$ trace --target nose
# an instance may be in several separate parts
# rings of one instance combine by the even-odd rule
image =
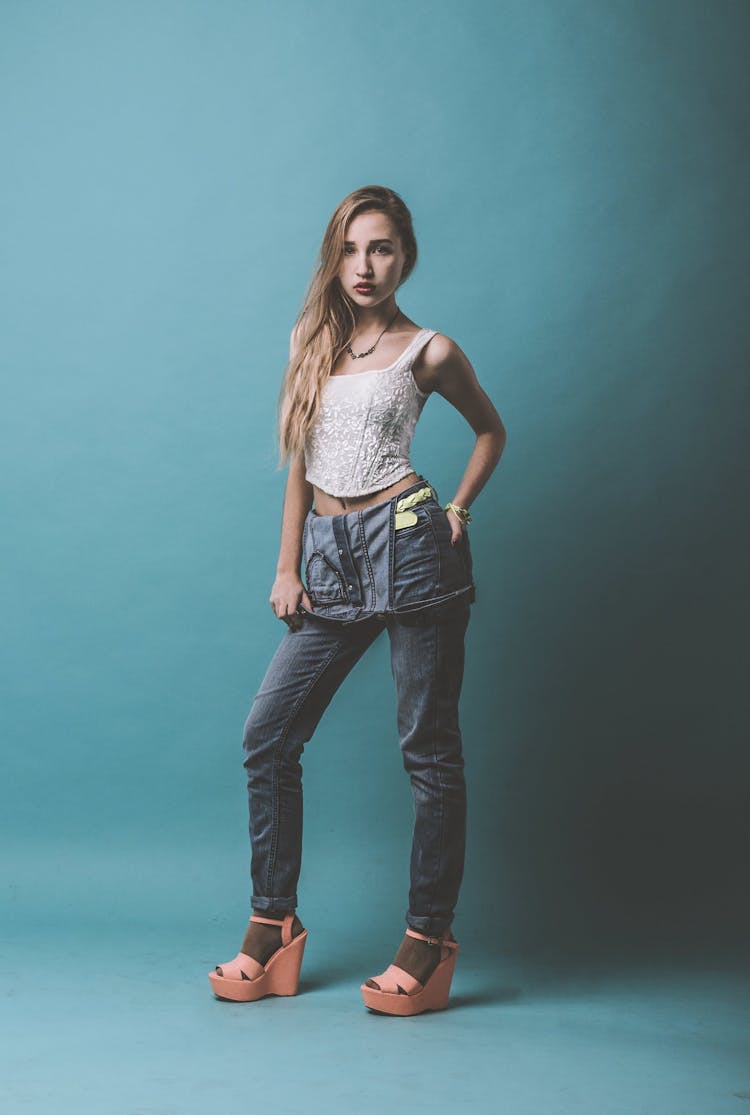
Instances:
[[[364,278],[372,276],[372,269],[370,264],[366,255],[358,261],[356,272],[358,276]]]

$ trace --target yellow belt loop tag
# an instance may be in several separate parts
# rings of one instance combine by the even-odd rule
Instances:
[[[397,512],[404,510],[428,498],[432,495],[432,488],[428,486],[420,489],[402,498],[397,502],[396,509]]]
[[[432,496],[433,492],[431,486],[426,486],[404,497],[398,501],[396,505],[395,524],[395,529],[407,526],[414,525],[418,520],[416,514],[408,509],[414,505]]]

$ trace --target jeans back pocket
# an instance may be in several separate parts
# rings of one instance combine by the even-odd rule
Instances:
[[[343,575],[334,565],[322,551],[314,550],[306,562],[305,578],[309,597],[312,604],[347,602],[349,598]]]

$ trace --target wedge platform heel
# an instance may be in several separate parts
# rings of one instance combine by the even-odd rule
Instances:
[[[254,915],[249,920],[282,926],[282,944],[263,965],[253,958],[241,952],[232,960],[218,966],[207,974],[216,997],[233,1001],[254,1001],[268,995],[289,996],[297,994],[301,967],[307,936],[306,928],[294,938],[291,932],[295,914],[291,912],[282,921]]]
[[[360,989],[365,1006],[376,1012],[400,1016],[410,1016],[429,1010],[444,1010],[448,1005],[451,985],[459,947],[458,942],[428,936],[407,928],[406,933],[440,947],[440,960],[424,984],[397,965],[392,964],[380,975],[372,977],[379,986],[377,990],[363,982]]]

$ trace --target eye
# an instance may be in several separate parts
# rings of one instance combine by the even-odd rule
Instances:
[[[383,244],[375,246],[374,252],[375,251],[386,255],[391,254],[390,246]],[[352,254],[354,248],[350,245],[345,245],[343,249],[343,254],[346,255]]]

